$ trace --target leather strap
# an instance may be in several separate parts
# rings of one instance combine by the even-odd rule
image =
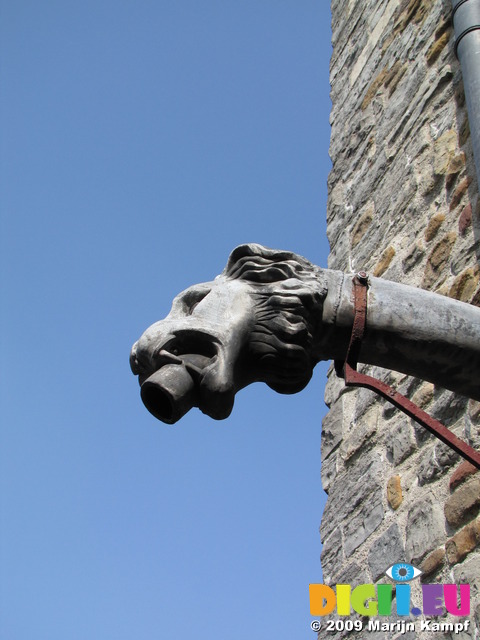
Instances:
[[[407,398],[382,381],[356,371],[362,340],[366,331],[367,309],[368,275],[364,272],[359,272],[353,279],[354,308],[355,312],[351,338],[346,356],[345,363],[334,362],[338,376],[344,377],[346,386],[356,386],[370,389],[383,397],[429,431],[480,470],[480,453],[459,438],[440,422],[432,417]]]

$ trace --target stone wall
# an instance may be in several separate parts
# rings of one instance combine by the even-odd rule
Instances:
[[[331,247],[329,267],[353,272],[363,269],[374,275],[428,289],[480,306],[480,208],[460,68],[455,56],[451,17],[451,0],[332,0],[333,53],[331,63],[332,129],[330,153],[333,165],[329,178],[328,223],[327,232]],[[322,480],[329,499],[321,522],[322,564],[325,584],[385,582],[384,570],[395,562],[405,560],[424,570],[422,577],[411,584],[418,593],[421,582],[470,582],[472,590],[471,630],[454,638],[474,638],[480,635],[480,475],[467,468],[457,454],[368,390],[347,390],[331,368],[325,396],[330,411],[324,420],[322,440]],[[404,375],[373,367],[360,367],[397,388],[471,444],[480,449],[480,404]],[[451,638],[449,632],[381,633],[382,638]],[[320,632],[320,637],[335,637],[330,633]],[[449,615],[441,621],[456,620]]]

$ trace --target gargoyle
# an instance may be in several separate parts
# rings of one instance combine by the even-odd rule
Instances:
[[[353,275],[318,267],[294,253],[269,249],[256,244],[244,244],[233,250],[223,272],[212,281],[192,286],[177,296],[167,317],[149,327],[131,349],[131,369],[139,378],[142,399],[147,409],[160,420],[172,425],[194,406],[214,419],[224,419],[231,413],[236,392],[251,383],[261,380],[280,393],[295,393],[306,387],[319,360],[345,360],[354,318]],[[480,309],[438,294],[370,276],[368,292],[368,320],[358,356],[358,362],[384,367],[420,378],[480,401]]]

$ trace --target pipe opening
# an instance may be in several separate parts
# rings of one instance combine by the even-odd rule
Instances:
[[[144,381],[141,387],[141,398],[148,411],[158,419],[168,424],[172,424],[176,422],[195,405],[196,397],[195,385],[189,373],[183,365],[174,364],[164,366]]]
[[[172,401],[169,395],[160,388],[153,385],[147,385],[142,386],[141,394],[142,400],[148,411],[158,419],[169,424],[173,424],[176,420],[173,420],[174,410]]]

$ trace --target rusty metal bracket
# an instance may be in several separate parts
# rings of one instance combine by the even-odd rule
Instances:
[[[358,358],[363,337],[366,330],[368,277],[365,271],[358,272],[353,280],[354,310],[354,319],[351,338],[344,363],[335,362],[336,373],[344,378],[346,386],[355,386],[367,388],[377,393],[424,427],[429,431],[480,470],[480,453],[467,444],[450,431],[446,426],[432,417],[404,396],[393,389],[385,383],[368,375],[363,374],[357,371]]]

